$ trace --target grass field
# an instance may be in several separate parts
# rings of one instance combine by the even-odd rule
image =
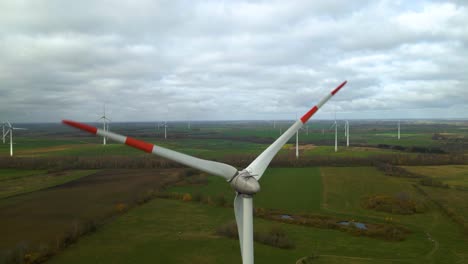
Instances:
[[[455,263],[468,255],[468,238],[462,234],[462,229],[444,214],[438,207],[416,191],[412,186],[415,180],[385,176],[380,172],[373,168],[321,168],[324,185],[323,196],[323,208],[333,213],[341,215],[347,215],[355,219],[370,220],[386,219],[391,218],[393,222],[409,227],[414,232],[412,236],[417,237],[418,243],[422,243],[430,236],[433,240],[432,250],[426,254],[424,259],[430,263]],[[427,207],[426,212],[421,214],[407,215],[397,215],[369,210],[365,209],[360,206],[360,200],[363,196],[375,194],[384,194],[393,195],[400,192],[405,192],[415,199],[424,201]],[[459,206],[464,207],[466,204],[459,199],[455,201]]]
[[[467,253],[468,240],[460,234],[460,228],[444,215],[428,201],[428,210],[423,214],[400,216],[363,209],[360,205],[360,199],[363,195],[379,193],[393,194],[404,190],[419,199],[424,199],[411,186],[412,182],[405,179],[388,177],[373,168],[362,167],[358,168],[270,168],[261,180],[263,190],[256,196],[254,202],[257,207],[274,208],[293,213],[318,213],[332,216],[346,220],[356,219],[366,222],[384,222],[387,217],[391,217],[393,221],[410,229],[412,233],[404,242],[387,242],[382,240],[356,236],[333,230],[312,228],[268,221],[255,218],[255,230],[266,230],[273,226],[280,226],[296,242],[296,248],[292,250],[278,249],[255,243],[255,260],[260,263],[293,263],[300,258],[309,255],[318,254],[317,263],[422,263],[463,263],[462,259]],[[197,203],[157,199],[147,204],[132,210],[95,234],[86,237],[77,244],[52,260],[51,263],[86,263],[93,262],[116,263],[145,263],[157,260],[166,263],[240,263],[238,241],[215,236],[215,228],[233,219],[232,208],[221,208]],[[200,192],[211,195],[225,195],[229,200],[235,196],[224,180],[216,177],[210,177],[208,185],[197,185],[171,188],[170,191],[195,193]],[[176,248],[183,250],[184,254],[174,254]]]
[[[81,178],[82,177],[87,176],[95,172],[95,170],[82,170],[66,171],[53,173],[49,173],[39,170],[26,170],[0,169],[0,199],[35,191],[46,188],[48,188]]]
[[[305,213],[316,212],[320,210],[321,188],[321,178],[318,168],[298,168],[294,169],[286,168],[269,168],[261,179],[262,190],[255,196],[255,206],[273,209],[278,209],[293,213]],[[194,186],[175,187],[168,190],[170,191],[183,193],[187,192],[192,194],[199,193],[215,197],[222,195],[228,198],[229,204],[234,198],[234,193],[231,187],[224,179],[216,177],[208,177],[209,184],[194,187]],[[284,197],[280,200],[278,197]]]
[[[177,181],[186,169],[123,169],[90,171],[66,171],[54,174],[44,170],[0,169],[0,264],[3,255],[14,248],[40,245],[56,239],[79,222],[104,218],[109,219],[97,232],[83,237],[78,242],[52,259],[51,263],[240,263],[239,242],[215,235],[216,228],[235,219],[232,208],[175,200],[155,199],[114,218],[105,218],[116,213],[120,206],[129,207],[146,192]],[[462,234],[462,228],[446,215],[434,201],[450,208],[468,220],[468,192],[451,189],[421,187],[429,196],[424,195],[413,186],[419,184],[417,179],[390,177],[371,167],[292,167],[288,168],[269,168],[261,180],[261,191],[255,195],[254,207],[274,209],[287,214],[318,214],[344,220],[354,220],[366,223],[391,223],[408,228],[411,232],[403,242],[391,242],[329,229],[321,229],[277,222],[259,218],[254,218],[255,230],[266,231],[273,227],[281,227],[297,246],[289,251],[255,243],[255,256],[257,263],[293,263],[302,257],[315,254],[320,256],[314,263],[468,263],[468,237]],[[220,122],[193,123],[190,131],[184,123],[170,123],[169,139],[164,140],[161,131],[157,131],[153,123],[117,123],[110,126],[113,131],[140,139],[181,152],[208,159],[251,158],[259,154],[272,142],[290,125],[291,121],[280,121],[272,129],[272,123],[250,122]],[[310,123],[308,136],[302,129],[299,137],[301,145],[306,145],[300,156],[309,161],[320,158],[365,158],[383,155],[397,155],[414,156],[420,154],[377,148],[379,144],[402,146],[445,147],[459,142],[432,139],[435,132],[455,135],[463,147],[468,134],[465,123],[435,125],[409,121],[402,124],[402,139],[396,139],[396,123],[375,121],[351,122],[351,146],[346,149],[344,134],[340,126],[338,154],[334,152],[334,131],[329,131],[330,122],[320,121]],[[149,155],[117,143],[101,146],[102,139],[58,124],[36,126],[15,135],[15,157],[86,157],[92,161],[95,157]],[[403,192],[426,206],[425,212],[412,215],[398,215],[366,209],[361,204],[363,197],[376,194],[395,195]],[[404,167],[410,171],[436,178],[452,186],[468,187],[468,165]],[[230,206],[234,198],[234,191],[223,178],[208,176],[207,183],[172,187],[166,191],[172,192],[208,195],[214,197],[224,196]],[[294,136],[281,151],[294,161]],[[0,159],[9,164],[9,144],[0,144]],[[460,153],[468,154],[463,148]]]
[[[468,187],[468,165],[446,165],[442,166],[402,166],[406,169],[411,172],[418,174],[435,178],[451,186],[457,186]]]
[[[238,241],[215,236],[214,231],[217,226],[233,219],[232,208],[219,208],[187,202],[157,199],[126,214],[97,233],[83,239],[79,243],[53,259],[50,263],[148,263],[152,262],[165,263],[241,263]],[[408,241],[399,243],[382,241],[368,238],[355,237],[342,232],[275,223],[255,218],[254,223],[256,230],[267,229],[272,226],[281,226],[296,243],[296,248],[292,250],[283,250],[255,243],[255,255],[257,263],[293,263],[301,257],[319,253],[323,255],[318,263],[330,263],[330,259],[335,263],[342,263],[354,258],[357,263],[386,263],[394,261],[401,263],[419,263],[414,261],[423,256],[430,243],[423,243],[419,244]]]
[[[99,220],[115,212],[119,203],[128,206],[134,203],[136,199],[149,190],[156,189],[176,178],[179,169],[168,169],[166,170],[106,170],[54,187],[8,198],[0,199],[0,234],[2,234],[0,241],[0,264],[3,254],[20,245],[35,247],[41,244],[47,244],[54,241],[66,231],[70,230],[77,223],[90,220]]]

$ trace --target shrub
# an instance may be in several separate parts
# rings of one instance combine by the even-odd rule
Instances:
[[[269,245],[275,247],[285,249],[291,249],[295,247],[294,242],[290,239],[287,236],[285,232],[281,228],[277,227],[274,227],[270,229],[268,233],[255,232],[254,236],[254,240],[263,244]]]
[[[124,203],[119,203],[115,205],[115,211],[118,213],[122,213],[126,211],[127,211],[128,208],[126,204]]]
[[[238,239],[238,233],[237,226],[235,221],[231,221],[221,226],[216,229],[216,234],[227,237],[232,238]]]
[[[396,214],[409,214],[420,213],[424,211],[425,207],[423,204],[412,199],[407,193],[402,192],[394,195],[395,196],[381,195],[377,195],[365,197],[362,200],[362,204],[364,208]]]
[[[186,193],[182,196],[182,200],[185,201],[192,201],[192,197],[191,194],[187,193]]]

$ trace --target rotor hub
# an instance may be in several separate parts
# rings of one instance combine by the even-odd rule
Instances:
[[[248,195],[252,195],[260,191],[260,186],[258,182],[248,171],[244,170],[242,170],[232,179],[230,180],[230,184],[238,193]]]

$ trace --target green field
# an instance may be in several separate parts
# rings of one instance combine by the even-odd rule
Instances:
[[[442,166],[405,166],[403,167],[411,172],[429,177],[436,178],[444,183],[448,184],[450,186],[457,186],[468,187],[468,165],[446,165]]]
[[[6,168],[0,168],[0,261],[16,249],[22,257],[44,247],[54,247],[62,237],[79,224],[95,221],[100,223],[96,232],[81,237],[76,244],[62,250],[48,262],[55,263],[240,263],[239,241],[215,235],[218,227],[234,220],[232,205],[235,193],[223,178],[195,173],[162,160],[153,163],[152,156],[115,142],[102,146],[102,139],[58,124],[31,125],[15,136],[15,159],[9,158],[9,144],[0,144],[0,161]],[[300,158],[296,161],[294,136],[282,149],[260,181],[261,191],[254,197],[254,206],[283,214],[328,217],[337,221],[357,221],[373,225],[394,225],[411,230],[402,242],[354,235],[347,231],[290,224],[258,217],[254,219],[255,230],[265,232],[274,227],[280,227],[295,244],[293,249],[280,249],[255,242],[255,258],[258,263],[294,263],[303,256],[318,255],[313,263],[468,263],[468,235],[463,233],[468,219],[468,181],[468,165],[420,166],[402,166],[411,172],[438,179],[452,188],[421,187],[419,179],[387,176],[370,165],[382,160],[399,165],[445,160],[449,157],[468,157],[466,122],[438,124],[410,121],[403,122],[401,140],[396,139],[396,123],[388,121],[351,121],[351,147],[345,147],[345,137],[341,126],[338,134],[339,150],[334,153],[334,131],[328,129],[331,121],[318,121],[310,123],[308,135],[304,129],[300,131]],[[189,130],[185,122],[169,123],[169,139],[164,139],[162,131],[156,129],[154,123],[117,123],[110,126],[113,131],[198,157],[242,164],[250,162],[291,125],[291,121],[277,121],[274,129],[271,122],[194,122]],[[405,196],[425,206],[423,212],[409,215],[394,214],[363,208],[363,198],[374,195]],[[222,196],[226,202],[223,207],[214,203],[154,198],[162,192],[182,194],[201,195],[214,201]],[[421,154],[432,147],[446,154]],[[450,217],[450,211],[462,218],[462,224]],[[51,162],[51,169],[34,161]],[[143,204],[142,197],[154,197],[152,201]],[[356,168],[356,160],[368,165]],[[67,169],[68,161],[73,162],[74,170]],[[189,177],[200,179],[195,184]],[[26,164],[25,169],[15,164]],[[468,164],[466,158],[459,163]]]
[[[26,170],[0,169],[0,199],[35,191],[46,188],[48,188],[69,182],[91,174],[97,172],[94,170],[79,170],[49,173],[39,170]]]
[[[262,190],[255,196],[255,206],[271,209],[278,209],[293,213],[305,213],[316,212],[320,210],[321,188],[321,178],[318,168],[298,168],[294,169],[286,168],[270,168],[265,173],[261,180],[261,186]],[[198,193],[215,197],[221,195],[228,197],[229,202],[233,201],[234,193],[231,187],[224,179],[215,177],[208,178],[209,184],[195,187],[191,186],[179,187],[175,187],[168,190],[173,192],[197,194]],[[284,199],[278,199],[278,197],[284,197]]]
[[[94,235],[86,237],[76,245],[67,250],[62,254],[52,259],[51,263],[148,263],[152,262],[173,263],[240,263],[239,245],[238,241],[220,237],[214,235],[214,230],[217,226],[233,219],[232,209],[226,208],[219,208],[186,202],[157,199],[126,214]],[[256,230],[266,229],[271,226],[280,225],[296,242],[296,248],[292,250],[282,250],[255,243],[255,255],[257,263],[293,263],[300,258],[319,252],[322,256],[319,263],[330,263],[331,258],[336,263],[342,263],[354,258],[359,263],[389,263],[396,261],[403,263],[418,263],[417,259],[423,256],[426,249],[430,249],[430,243],[416,243],[410,240],[399,243],[381,241],[369,238],[355,237],[342,232],[275,223],[259,219],[255,219],[254,223]]]
[[[26,247],[36,248],[41,245],[55,244],[56,239],[72,229],[75,225],[89,221],[100,221],[115,213],[119,204],[129,207],[147,191],[156,189],[178,177],[178,169],[169,169],[167,170],[105,170],[53,187],[0,199],[0,232],[3,236],[0,240],[0,264],[2,260],[2,255],[18,247]],[[34,176],[19,178],[26,179]],[[73,173],[68,176],[78,175]],[[85,171],[89,174],[93,171]]]
[[[395,223],[405,226],[413,232],[404,242],[389,242],[377,239],[353,236],[349,234],[333,230],[312,228],[274,222],[255,218],[255,230],[266,230],[272,226],[281,226],[296,243],[296,248],[291,250],[278,249],[255,243],[255,260],[260,263],[293,263],[300,258],[312,254],[319,254],[318,263],[419,263],[423,261],[431,263],[462,263],[462,258],[468,254],[466,248],[468,241],[460,232],[460,228],[428,201],[428,210],[422,214],[402,216],[367,210],[360,207],[360,198],[364,195],[378,193],[392,193],[405,191],[419,199],[425,199],[412,188],[411,183],[405,179],[386,177],[375,169],[366,167],[354,168],[287,168],[269,169],[261,181],[263,190],[255,197],[254,204],[258,207],[278,209],[292,214],[299,213],[317,213],[334,216],[346,220],[356,220],[379,223],[390,217]],[[102,261],[112,263],[145,263],[156,259],[168,263],[239,263],[240,259],[237,241],[215,236],[215,228],[233,219],[232,208],[221,208],[198,203],[156,199],[150,203],[132,210],[97,233],[86,237],[77,244],[52,260],[52,263],[84,263]],[[225,181],[212,176],[207,185],[188,186],[171,188],[170,191],[187,192],[192,193],[201,192],[208,195],[225,195],[230,201],[234,195]],[[184,254],[174,254],[177,248],[184,249]]]

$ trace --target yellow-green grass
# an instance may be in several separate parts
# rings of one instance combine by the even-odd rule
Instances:
[[[386,176],[376,169],[372,167],[322,167],[321,171],[324,184],[323,197],[323,205],[325,209],[337,212],[355,214],[359,213],[366,214],[373,214],[371,210],[364,209],[361,205],[362,199],[365,196],[378,194],[393,195],[401,192],[405,192],[411,195],[419,197],[410,183],[397,178]]]
[[[468,187],[468,165],[445,165],[441,166],[402,166],[407,170],[414,173],[438,179],[447,184],[451,186],[459,186]]]
[[[52,259],[50,263],[169,263],[241,263],[239,244],[237,240],[216,236],[215,231],[216,227],[232,220],[234,216],[231,208],[221,208],[190,202],[157,199],[140,207],[136,208],[103,228],[96,233],[83,238],[78,243]],[[352,258],[355,263],[389,263],[389,259],[398,263],[420,263],[431,248],[430,241],[418,241],[412,238],[402,242],[388,242],[369,238],[352,236],[348,234],[333,230],[320,229],[272,222],[260,219],[254,219],[255,230],[264,231],[274,226],[280,226],[296,244],[296,248],[291,250],[280,249],[255,243],[255,257],[257,263],[294,263],[301,257],[314,254],[322,255],[317,263],[348,263]]]
[[[279,209],[292,213],[306,213],[317,212],[320,210],[321,190],[321,178],[318,168],[269,168],[260,180],[261,187],[261,191],[255,195],[255,206],[264,208]],[[215,197],[223,195],[228,199],[228,203],[232,203],[235,195],[233,190],[229,184],[224,179],[214,176],[208,176],[209,185],[172,187],[169,191],[194,194],[198,193]]]
[[[75,170],[56,173],[48,173],[43,171],[27,170],[24,171],[20,170],[0,170],[0,179],[8,178],[0,181],[0,199],[12,196],[26,193],[48,188],[81,178],[96,172],[96,170]]]
[[[60,139],[56,141],[49,138],[44,139],[42,138],[37,139],[19,138],[15,139],[14,156],[19,157],[58,156],[94,156],[117,155],[140,155],[145,154],[139,150],[134,149],[123,144],[114,142],[110,140],[105,147],[96,137],[85,137],[83,138],[72,138],[65,140]],[[138,138],[143,140],[160,146],[169,148],[180,152],[205,158],[217,158],[229,155],[240,155],[251,154],[256,155],[262,152],[266,147],[266,145],[257,143],[234,140],[216,139],[171,139],[149,138]],[[0,156],[9,156],[9,146],[0,144]]]
[[[46,170],[35,170],[17,169],[0,169],[0,182],[2,181],[14,179],[24,177],[35,175],[42,174],[46,172]],[[1,186],[1,182],[0,184]]]
[[[423,186],[424,191],[433,199],[440,203],[442,205],[449,209],[454,211],[458,215],[464,218],[465,223],[468,225],[468,191],[465,191],[449,189],[433,187],[427,187]]]

